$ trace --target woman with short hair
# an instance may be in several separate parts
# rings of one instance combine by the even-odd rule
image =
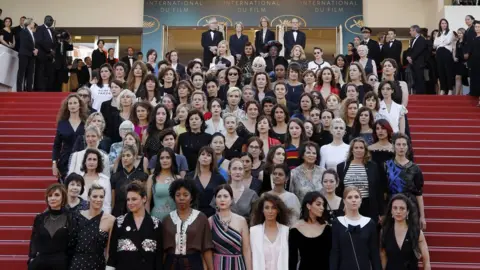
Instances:
[[[88,201],[83,199],[80,195],[84,193],[85,183],[84,178],[80,175],[75,173],[71,173],[66,177],[64,184],[67,190],[67,197],[68,195],[67,201],[65,208],[72,212],[76,212],[88,209],[89,205]]]
[[[118,120],[119,108],[118,97],[123,90],[123,84],[119,79],[114,79],[110,84],[110,89],[112,96],[111,100],[104,101],[101,105],[100,110],[101,113],[104,118],[105,122],[105,127],[103,133],[112,140],[112,144],[121,141],[120,135],[118,132],[119,125],[122,123]]]
[[[332,143],[322,146],[320,150],[320,167],[327,169],[331,168],[333,169],[337,169],[337,165],[342,162],[346,159],[349,148],[349,146],[343,142],[343,138],[345,134],[346,125],[344,121],[340,118],[336,118],[332,120],[331,125],[330,131],[333,137]]]
[[[110,149],[111,143],[111,139],[108,137],[104,136],[104,132],[106,125],[105,119],[101,113],[99,112],[95,112],[91,114],[90,114],[85,123],[86,128],[87,127],[91,125],[92,125],[96,126],[99,130],[101,134],[100,140],[97,148],[103,151],[106,152]],[[85,136],[81,136],[76,139],[73,149],[74,152],[85,150],[87,146],[85,138]]]

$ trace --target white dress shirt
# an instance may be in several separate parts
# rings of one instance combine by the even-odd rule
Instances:
[[[433,46],[437,49],[443,47],[450,51],[451,53],[453,50],[453,39],[454,37],[453,32],[451,29],[449,32],[445,34],[445,30],[440,36],[435,37],[434,43]]]
[[[34,46],[35,44],[35,38],[33,33],[31,29],[27,27],[27,29],[31,36],[33,40]]]
[[[297,39],[298,32],[297,31],[299,30],[293,30],[294,32],[293,33],[294,41],[298,40]]]
[[[265,43],[266,36],[267,30],[268,29],[263,29],[262,32],[262,43]]]
[[[46,28],[48,33],[49,33],[51,39],[53,42],[53,38],[51,30],[48,26],[45,25]]]

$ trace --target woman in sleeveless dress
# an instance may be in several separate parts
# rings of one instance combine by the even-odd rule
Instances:
[[[423,269],[430,270],[431,268],[428,248],[425,237],[420,227],[416,207],[404,194],[398,194],[393,197],[388,206],[386,218],[383,222],[383,228],[381,234],[381,258],[383,269],[390,270],[414,270],[418,269],[418,262],[420,255],[423,261]]]
[[[74,235],[75,245],[75,249],[69,270],[81,270],[85,269],[94,270],[104,270],[106,265],[105,256],[105,249],[107,245],[109,234],[113,226],[115,219],[113,216],[102,211],[103,202],[105,199],[105,189],[101,186],[97,184],[93,184],[89,189],[88,194],[90,205],[89,209],[81,211],[75,215],[76,223],[78,225]]]
[[[161,220],[171,212],[175,210],[175,201],[170,197],[169,192],[170,184],[181,177],[175,174],[177,170],[175,154],[169,147],[164,147],[158,154],[158,159],[153,175],[151,175],[147,181],[147,204],[146,209],[149,210],[151,215]]]
[[[212,239],[214,247],[213,252],[214,269],[217,270],[229,269],[242,270],[252,269],[249,230],[246,220],[241,216],[236,214],[231,211],[231,206],[233,203],[233,189],[228,185],[225,184],[218,187],[215,192],[215,201],[218,212],[213,216],[209,218],[209,221],[212,232]]]

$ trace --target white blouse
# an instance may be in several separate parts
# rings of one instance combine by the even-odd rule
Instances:
[[[343,143],[337,147],[332,144],[325,145],[321,147],[320,152],[320,167],[323,168],[328,169],[332,169],[336,170],[338,164],[342,163],[346,160],[349,149],[349,145]]]
[[[314,61],[310,61],[308,64],[307,69],[312,71],[315,72],[324,68],[325,67],[331,67],[330,63],[329,63],[326,61],[325,61],[320,65],[319,65]]]
[[[105,195],[102,210],[106,213],[110,214],[112,209],[111,204],[111,187],[110,178],[104,174],[103,173],[99,173],[99,180],[93,182],[103,187],[105,190]],[[88,201],[88,191],[90,188],[90,186],[85,186],[85,190],[84,191],[80,196],[84,200]],[[85,172],[80,175],[85,176]]]
[[[447,49],[451,52],[453,51],[453,41],[454,37],[453,32],[451,29],[446,35],[444,31],[441,35],[442,36],[437,36],[435,37],[433,47],[439,49],[437,48],[443,47]]]
[[[96,85],[98,84],[95,84],[90,87],[91,93],[91,99],[93,100],[92,107],[94,109],[98,111],[100,111],[101,104],[105,101],[112,99],[112,96],[109,85],[104,85],[101,88]]]
[[[400,119],[408,112],[406,108],[404,106],[392,101],[390,111],[388,111],[386,103],[382,100],[380,103],[379,114],[384,115],[391,125],[392,128],[394,133],[399,132],[400,126]]]
[[[218,132],[224,135],[226,135],[226,130],[224,126],[224,121],[220,117],[220,121],[218,123],[216,129],[212,119],[210,119],[205,122],[207,127],[205,131],[205,133],[207,133],[213,135],[213,134]]]

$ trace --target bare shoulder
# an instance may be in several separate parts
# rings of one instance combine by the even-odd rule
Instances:
[[[114,216],[110,214],[104,213],[102,217],[102,220],[107,220],[107,221],[112,223],[114,222],[116,218]]]

